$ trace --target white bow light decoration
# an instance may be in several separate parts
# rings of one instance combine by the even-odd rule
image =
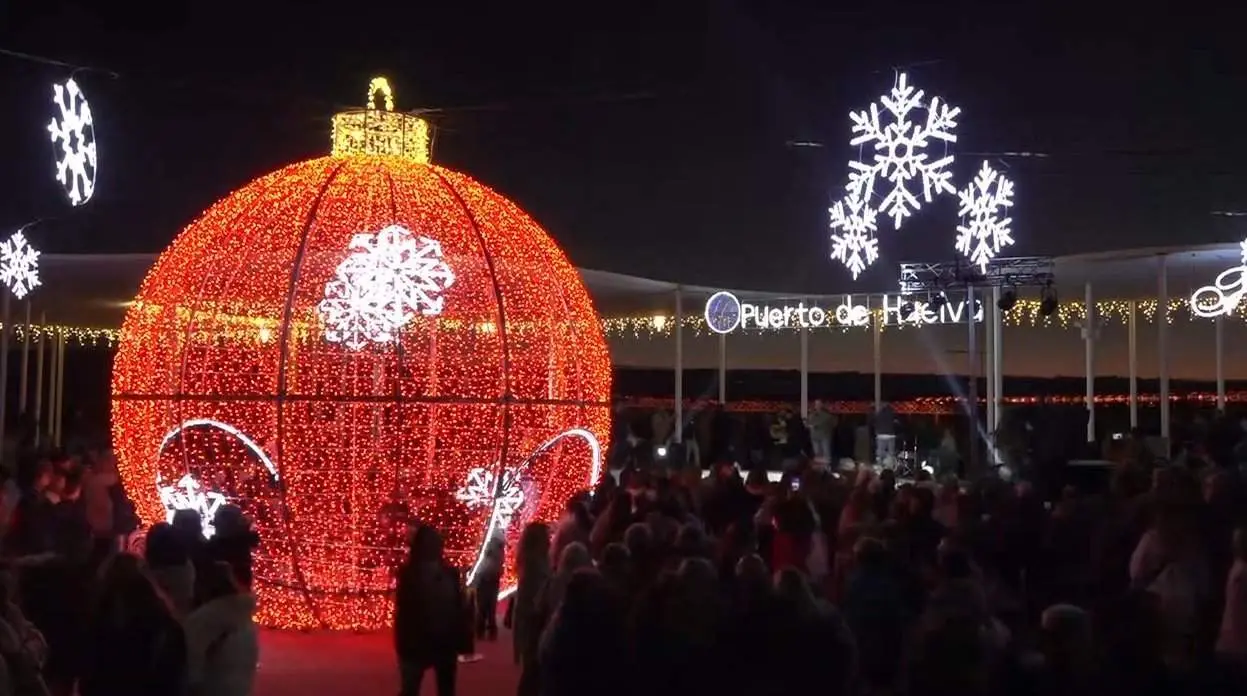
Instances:
[[[1240,264],[1225,270],[1219,274],[1212,285],[1201,287],[1191,295],[1190,304],[1192,312],[1198,316],[1205,318],[1214,318],[1231,314],[1236,310],[1247,293],[1247,238],[1240,243]]]

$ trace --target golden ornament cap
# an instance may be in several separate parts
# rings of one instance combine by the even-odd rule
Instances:
[[[374,77],[368,84],[366,106],[362,109],[347,110],[334,115],[332,119],[332,156],[361,155],[383,155],[400,157],[426,164],[431,163],[430,142],[430,128],[428,122],[413,114],[394,111],[394,97],[392,89],[386,77]],[[376,101],[379,94],[382,98],[381,105]]]

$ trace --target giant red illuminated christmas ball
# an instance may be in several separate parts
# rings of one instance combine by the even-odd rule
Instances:
[[[374,629],[390,622],[394,567],[404,558],[408,522],[430,523],[444,533],[448,560],[470,573],[478,564],[487,538],[506,539],[508,577],[515,541],[526,522],[556,520],[568,498],[600,478],[609,424],[610,361],[598,316],[575,268],[552,239],[515,204],[467,176],[429,163],[427,123],[393,110],[388,85],[378,79],[370,88],[369,107],[334,117],[334,155],[298,163],[253,181],[215,204],[178,236],[150,270],[125,320],[113,374],[113,435],[123,479],[146,524],[164,520],[179,508],[193,510],[208,522],[223,505],[238,505],[262,538],[253,567],[259,619],[265,625],[294,628]]]

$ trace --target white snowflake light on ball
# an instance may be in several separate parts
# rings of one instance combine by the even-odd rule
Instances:
[[[924,92],[908,84],[906,74],[900,73],[889,95],[881,96],[882,112],[879,103],[871,104],[870,109],[851,113],[853,137],[849,144],[859,146],[873,143],[873,154],[849,163],[854,173],[863,183],[863,197],[869,202],[880,179],[891,186],[879,207],[880,211],[893,218],[895,227],[899,229],[905,219],[921,208],[921,203],[911,189],[913,179],[921,177],[923,200],[929,204],[938,193],[955,193],[948,168],[955,160],[951,154],[931,161],[926,150],[932,141],[956,142],[955,130],[960,109],[944,103],[936,96],[927,107],[923,102]],[[924,124],[910,121],[911,111],[925,107],[927,116]],[[889,116],[885,123],[884,112]]]
[[[469,472],[464,484],[455,494],[456,498],[471,508],[494,507],[493,517],[497,526],[503,528],[509,527],[515,513],[521,509],[525,500],[520,469],[509,467],[503,470],[501,485],[497,485],[492,470],[483,468],[474,468]]]
[[[63,84],[53,84],[54,97],[53,101],[57,108],[57,113],[50,122],[48,129],[53,143],[60,146],[56,159],[56,176],[73,206],[85,204],[93,196],[97,171],[97,151],[92,114],[89,103],[75,80],[70,78]]]
[[[443,311],[445,299],[441,294],[455,283],[455,275],[444,260],[440,242],[424,237],[418,237],[401,225],[391,225],[374,234],[358,234],[353,237],[348,255],[336,269],[334,277],[326,284],[324,297],[317,307],[324,322],[326,340],[357,350],[370,343],[388,343],[396,340],[401,329],[417,315],[436,316]]]
[[[996,257],[1002,249],[1014,243],[1010,230],[1011,218],[1001,217],[1006,210],[1013,205],[1013,182],[993,169],[987,162],[983,162],[979,172],[973,181],[966,189],[959,192],[960,204],[959,214],[966,221],[957,227],[956,249],[985,273],[990,260]]]
[[[41,284],[38,271],[39,251],[30,246],[20,229],[8,239],[0,243],[0,280],[18,299],[22,299],[34,288]]]
[[[157,485],[158,494],[166,513],[166,521],[171,523],[178,510],[193,510],[199,515],[202,525],[203,534],[207,539],[215,534],[214,522],[217,511],[227,502],[224,495],[204,488],[192,475],[186,473],[175,486],[166,485],[158,478]]]
[[[831,234],[832,249],[831,258],[845,264],[855,281],[864,269],[875,262],[878,256],[878,241],[874,236],[877,229],[877,211],[873,209],[865,199],[860,182],[853,181],[848,187],[845,198],[835,203],[830,209],[830,228],[840,232]]]

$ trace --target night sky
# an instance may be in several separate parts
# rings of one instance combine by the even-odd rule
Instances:
[[[539,219],[580,267],[735,288],[826,292],[893,287],[897,261],[950,259],[957,201],[947,195],[896,232],[884,227],[882,262],[855,287],[842,267],[828,260],[827,206],[843,189],[850,149],[848,110],[865,108],[893,84],[895,67],[908,67],[911,83],[962,107],[955,179],[962,186],[987,153],[1030,152],[1044,157],[988,157],[1016,180],[1016,254],[1060,254],[1141,246],[1233,241],[1247,234],[1247,219],[1213,215],[1215,211],[1247,211],[1247,56],[1232,2],[1219,17],[1189,9],[1187,17],[1114,13],[1083,2],[1076,12],[1058,12],[1054,3],[862,3],[675,0],[620,3],[401,3],[406,9],[369,15],[384,3],[252,2],[171,3],[57,2],[6,3],[0,11],[0,47],[99,69],[76,73],[94,109],[102,168],[95,199],[71,211],[51,178],[50,84],[69,75],[68,68],[1,55],[0,226],[47,218],[34,235],[48,251],[74,253],[157,251],[212,201],[262,173],[328,152],[329,116],[340,108],[361,105],[370,76],[389,76],[401,108],[427,108],[438,129],[435,159],[499,189]],[[824,147],[792,147],[794,141],[822,143]]]

